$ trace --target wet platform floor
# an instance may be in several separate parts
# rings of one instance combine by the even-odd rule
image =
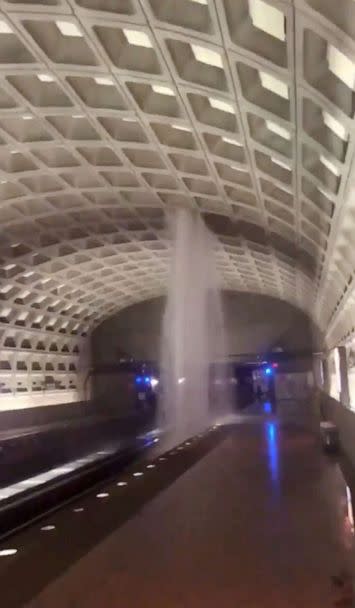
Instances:
[[[352,533],[344,478],[335,460],[323,454],[314,436],[291,425],[281,425],[272,417],[264,417],[233,426],[199,458],[96,545],[69,566],[27,604],[28,608],[118,608],[194,608],[198,607],[253,608],[297,608],[353,605],[346,585],[336,588],[331,579],[343,571],[350,572],[352,565]],[[54,537],[47,536],[37,551],[37,560],[52,552],[71,551],[71,544],[85,537],[100,518],[108,517],[108,509],[120,509],[120,501],[109,496],[88,519],[84,511],[76,521],[76,535],[57,545]],[[157,460],[153,475],[163,475],[184,453],[174,452],[163,461]],[[149,484],[146,478],[134,482]],[[131,492],[129,483],[122,491]],[[61,522],[64,535],[65,513]],[[53,535],[61,534],[59,525]]]

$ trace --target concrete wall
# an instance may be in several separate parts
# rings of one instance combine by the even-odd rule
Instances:
[[[225,293],[224,302],[229,354],[254,353],[269,351],[276,347],[280,347],[290,352],[308,350],[319,348],[321,341],[320,336],[304,313],[285,302],[266,296],[242,293]],[[128,308],[107,320],[95,330],[92,340],[92,355],[94,365],[115,362],[124,352],[138,359],[159,360],[160,329],[164,306],[164,298],[159,298],[137,304]],[[299,371],[305,371],[310,368],[310,361],[298,362]]]
[[[292,399],[290,400],[299,399],[306,399],[310,395],[313,388],[313,373],[309,372],[283,373],[278,371],[275,377],[275,395],[278,400]]]

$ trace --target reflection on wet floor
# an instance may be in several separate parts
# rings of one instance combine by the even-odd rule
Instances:
[[[267,444],[268,458],[268,464],[271,478],[274,483],[279,482],[279,450],[277,434],[277,427],[275,422],[265,422],[265,432]]]

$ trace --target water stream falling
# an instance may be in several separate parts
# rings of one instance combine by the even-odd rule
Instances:
[[[216,239],[208,229],[199,214],[185,209],[176,210],[171,220],[173,243],[171,271],[167,301],[162,330],[162,354],[161,369],[162,391],[160,407],[162,426],[171,431],[175,443],[203,430],[215,420],[217,416],[229,410],[227,372],[226,365],[220,363],[226,361],[226,344],[220,286],[216,266]]]

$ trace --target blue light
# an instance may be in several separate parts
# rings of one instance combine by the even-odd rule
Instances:
[[[272,369],[269,367],[268,366],[265,370],[265,374],[267,375],[271,375],[272,373]]]
[[[272,481],[275,483],[279,481],[279,458],[278,445],[277,430],[275,424],[272,422],[268,422],[266,425],[266,439],[267,441],[269,468]]]
[[[272,411],[272,407],[270,402],[265,402],[264,405],[264,413],[270,414]]]
[[[136,384],[141,384],[143,379],[142,378],[141,376],[136,376],[136,379],[135,380]]]
[[[144,379],[144,380],[146,384],[150,384],[150,377],[146,376]]]

